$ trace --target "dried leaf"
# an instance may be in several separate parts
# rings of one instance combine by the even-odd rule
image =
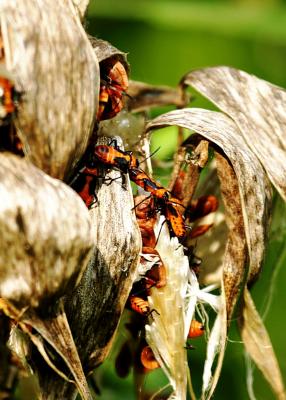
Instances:
[[[0,7],[0,21],[5,53],[5,64],[7,69],[15,78],[16,88],[23,93],[16,123],[19,136],[24,146],[24,150],[29,160],[37,166],[54,177],[63,179],[69,176],[86,149],[92,130],[97,109],[99,86],[99,69],[98,62],[73,6],[70,0],[61,1],[51,0],[33,0],[29,1],[15,0],[2,0]]]
[[[185,107],[191,99],[189,97],[180,87],[174,88],[166,86],[156,86],[148,84],[142,82],[134,81],[130,80],[129,83],[127,105],[128,110],[134,112],[140,112],[144,111],[149,110],[154,107],[159,107],[169,105],[174,105],[180,108]]]
[[[237,223],[237,228],[244,229],[250,260],[250,272],[254,277],[259,273],[263,258],[267,230],[269,223],[269,210],[271,198],[271,188],[268,180],[259,162],[241,137],[238,128],[231,119],[220,113],[197,109],[183,109],[164,114],[156,118],[147,125],[147,131],[171,125],[176,125],[193,130],[222,149],[231,164],[236,175],[238,186],[234,191],[239,192],[244,227],[241,226],[241,220]],[[215,330],[214,339],[208,345],[209,356],[205,366],[205,375],[203,391],[203,396],[211,398],[220,374],[224,354],[226,338],[226,317],[225,312],[227,307],[229,312],[228,316],[230,320],[233,306],[237,298],[237,294],[235,298],[229,299],[228,308],[226,304],[221,312],[223,313],[219,325],[219,329]],[[230,240],[225,253],[223,271],[229,272],[231,264],[237,262],[233,253],[234,242],[230,234]],[[240,285],[242,277],[245,260],[242,254],[243,244],[239,252],[241,261],[239,267],[240,273],[234,277],[230,285]],[[225,293],[224,284],[222,280],[221,290],[222,302],[228,301],[229,291]],[[217,351],[219,351],[216,369],[212,377],[211,370]],[[242,238],[240,234],[238,241]]]
[[[183,84],[192,86],[215,104],[223,111],[227,114],[237,123],[244,138],[249,147],[256,155],[264,167],[271,181],[285,201],[286,199],[286,138],[285,134],[286,124],[286,113],[285,109],[286,93],[283,89],[269,83],[245,72],[228,67],[212,67],[191,72],[182,79]]]
[[[65,293],[68,289],[73,287],[80,278],[87,263],[90,250],[94,243],[90,230],[91,226],[88,212],[80,198],[70,188],[60,181],[50,177],[25,160],[7,153],[0,153],[0,190],[1,194],[0,217],[0,230],[1,234],[0,251],[0,296],[12,302],[20,308],[28,306],[37,307],[43,303],[47,304]]]
[[[269,336],[261,318],[258,313],[248,290],[244,289],[244,302],[241,315],[241,318],[239,322],[241,334],[244,343],[247,351],[267,380],[275,394],[278,400],[286,400],[286,394],[280,370]]]
[[[250,260],[250,267],[249,278],[254,279],[260,271],[264,253],[265,243],[269,226],[270,210],[270,206],[272,193],[270,184],[261,165],[255,156],[241,137],[239,130],[233,121],[222,113],[193,108],[174,111],[161,115],[150,122],[147,126],[147,130],[156,129],[171,125],[178,125],[194,131],[221,148],[230,161],[238,179],[240,198],[242,204],[244,225]]]
[[[239,294],[248,272],[248,253],[244,228],[242,207],[239,195],[239,188],[237,179],[231,166],[225,158],[217,153],[216,156],[216,162],[222,197],[225,205],[226,219],[227,226],[229,231],[225,251],[225,256],[223,262],[223,278],[226,307],[228,323],[230,323],[234,308],[238,299]]]
[[[39,316],[33,312],[29,312],[24,315],[22,319],[23,323],[28,324],[34,328],[40,335],[40,338],[32,333],[28,333],[31,339],[50,367],[62,378],[69,383],[75,384],[80,394],[83,399],[91,399],[92,397],[89,391],[88,386],[82,367],[80,360],[70,329],[65,313],[61,304],[59,307],[54,307],[54,312],[50,312],[49,316],[45,318]],[[34,369],[36,366],[41,388],[42,395],[49,395],[54,392],[55,381],[50,381],[47,377],[47,373],[46,369],[39,368],[39,363],[42,364],[41,360],[33,358]],[[55,365],[45,350],[45,343],[43,339],[51,345],[65,363],[68,368],[69,373],[74,377],[74,381],[69,378],[60,370]],[[57,387],[57,394],[59,397],[61,389]],[[62,398],[66,398],[64,395]]]

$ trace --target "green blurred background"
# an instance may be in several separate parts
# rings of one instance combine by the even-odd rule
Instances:
[[[228,1],[218,0],[186,1],[166,0],[91,0],[86,28],[93,35],[109,41],[120,49],[128,53],[128,59],[131,65],[131,78],[155,84],[176,85],[182,76],[191,69],[218,65],[227,65],[244,70],[286,88],[286,0],[238,0]],[[286,320],[284,312],[286,305],[285,285],[286,281],[286,257],[284,247],[286,232],[286,210],[277,196],[272,229],[265,265],[261,278],[252,291],[258,309],[262,312],[271,291],[272,299],[271,306],[265,321],[285,379],[286,375],[286,342],[285,338]],[[246,389],[245,365],[243,355],[243,348],[234,325],[229,334],[229,342],[221,378],[214,399],[225,399],[240,400],[249,398]],[[114,354],[113,353],[99,371],[97,379],[101,392],[100,400],[135,399],[132,377],[122,380],[116,377],[114,370]],[[190,364],[195,387],[198,394],[200,375],[202,371],[205,347],[203,339],[199,339],[195,344],[197,349],[191,353]],[[268,400],[274,397],[259,372],[254,371],[254,389],[257,400]],[[161,371],[147,375],[145,384],[148,388],[159,389],[164,383]],[[208,103],[198,97],[193,106],[204,106]],[[124,337],[122,331],[119,335],[119,342]]]

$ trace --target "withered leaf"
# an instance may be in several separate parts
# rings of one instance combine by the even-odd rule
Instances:
[[[271,181],[285,201],[286,199],[286,137],[285,133],[286,127],[286,111],[285,106],[286,98],[286,94],[285,90],[258,78],[245,72],[228,67],[219,66],[221,67],[206,68],[190,72],[182,79],[182,84],[192,86],[215,104],[236,122],[246,142],[256,155],[264,167]]]
[[[33,333],[28,332],[31,339],[50,367],[63,379],[62,384],[57,388],[58,396],[61,391],[60,387],[64,387],[63,381],[67,384],[75,384],[78,391],[82,398],[88,400],[92,398],[88,386],[82,367],[80,360],[70,329],[62,304],[62,303],[55,307],[52,313],[51,311],[48,317],[40,317],[34,312],[26,312],[22,319],[22,323],[32,326],[40,335],[39,337]],[[40,361],[33,358],[34,367],[38,375],[42,394],[50,395],[54,390],[55,380],[52,382],[47,379],[47,373],[46,369],[42,370],[41,368],[37,369],[38,364]],[[69,371],[68,375],[72,374],[74,381],[68,377],[57,367],[53,363],[53,361],[45,349],[45,342],[49,343],[65,363]]]
[[[38,307],[43,303],[47,305],[65,293],[68,288],[72,288],[80,278],[87,263],[90,251],[94,243],[90,230],[91,226],[88,212],[84,204],[77,194],[61,181],[52,178],[25,160],[7,153],[0,153],[0,190],[1,194],[0,217],[0,231],[1,235],[0,248],[0,296],[10,301],[19,308],[28,307]]]
[[[239,323],[242,338],[247,351],[267,380],[275,394],[278,400],[286,400],[286,395],[280,370],[269,336],[261,318],[258,313],[248,290],[244,289],[244,301],[241,316]]]
[[[180,87],[174,88],[166,86],[162,86],[152,85],[142,82],[130,80],[129,83],[129,87],[127,93],[129,98],[126,99],[128,110],[135,112],[140,112],[148,110],[153,107],[157,107],[169,105],[174,105],[181,108],[187,105],[190,99],[189,97]]]
[[[91,135],[98,102],[99,82],[99,67],[97,59],[72,5],[67,1],[46,0],[16,1],[2,0],[0,8],[0,20],[2,37],[5,51],[5,66],[14,78],[17,90],[22,93],[20,105],[16,122],[19,136],[24,146],[24,150],[29,160],[43,170],[54,177],[62,179],[70,175],[86,149],[88,141]]]
[[[194,131],[220,148],[228,159],[235,173],[238,185],[235,190],[235,196],[239,195],[238,203],[242,212],[243,219],[229,221],[239,230],[243,230],[237,239],[234,231],[230,233],[229,240],[225,253],[223,269],[231,278],[231,286],[239,288],[242,282],[246,260],[243,254],[245,236],[249,254],[250,273],[252,277],[256,276],[260,270],[263,258],[267,231],[269,224],[271,198],[272,194],[270,184],[261,165],[254,154],[250,150],[241,136],[238,128],[230,118],[221,113],[198,109],[183,109],[164,114],[149,122],[147,126],[147,131],[171,125],[177,125]],[[208,350],[210,354],[205,366],[204,395],[210,398],[215,388],[221,370],[226,338],[226,315],[220,315],[220,327],[213,334],[214,340],[208,344]],[[222,300],[229,313],[228,318],[230,318],[232,309],[237,299],[237,294],[228,301],[229,292],[225,293],[224,282],[222,280]],[[233,263],[235,264],[237,255],[233,250],[241,239],[243,243],[239,243],[239,258],[238,273],[232,274]],[[211,375],[211,368],[217,351],[219,351],[218,362],[213,377]],[[230,196],[229,192],[224,194]],[[232,179],[234,183],[234,174]]]
[[[238,180],[240,199],[242,204],[244,225],[245,232],[250,258],[250,271],[249,273],[252,279],[259,273],[264,253],[265,243],[269,226],[270,209],[272,194],[271,186],[261,165],[241,136],[239,130],[234,122],[228,117],[222,113],[199,109],[192,108],[173,111],[162,115],[149,122],[147,126],[147,130],[156,129],[171,125],[176,125],[184,127],[196,132],[216,145],[226,154],[234,170]]]
[[[226,300],[226,307],[228,323],[230,323],[234,307],[235,307],[242,284],[248,272],[248,253],[243,220],[243,213],[239,195],[239,188],[237,179],[233,170],[227,159],[226,159],[218,153],[216,155],[216,162],[222,197],[225,205],[226,219],[227,226],[229,231],[225,250],[225,254],[223,262],[223,280],[224,292]]]

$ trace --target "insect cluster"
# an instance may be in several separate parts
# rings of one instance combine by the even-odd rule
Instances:
[[[99,145],[91,144],[84,160],[77,174],[70,184],[79,194],[88,208],[95,206],[97,201],[95,189],[99,178],[107,185],[116,179],[122,179],[122,186],[125,184],[125,173],[140,188],[144,190],[145,194],[134,197],[135,211],[142,238],[142,248],[140,264],[145,267],[146,272],[142,278],[133,285],[126,307],[136,312],[127,327],[136,343],[135,350],[131,348],[128,342],[124,343],[116,361],[116,367],[119,375],[124,376],[128,373],[127,360],[142,372],[158,368],[159,365],[145,339],[144,334],[144,326],[147,318],[158,312],[149,306],[148,297],[152,289],[161,288],[167,284],[167,275],[165,266],[156,248],[158,238],[155,237],[154,226],[157,220],[158,213],[163,215],[172,236],[176,237],[183,246],[191,266],[198,275],[200,260],[194,253],[194,246],[187,245],[189,241],[198,237],[210,229],[212,225],[199,225],[193,229],[188,225],[214,211],[218,208],[218,202],[215,196],[204,196],[192,201],[189,207],[185,207],[182,202],[182,191],[181,182],[184,177],[184,171],[181,171],[171,192],[150,176],[141,168],[139,159],[130,151],[122,151],[114,138],[108,145],[103,144]],[[101,81],[99,110],[97,116],[99,120],[111,118],[117,114],[123,107],[123,95],[128,87],[127,75],[122,64],[118,61],[113,64],[107,63],[104,70],[108,72]],[[204,325],[200,322],[193,319],[189,331],[189,338],[200,337],[204,332]],[[119,178],[106,178],[105,173],[109,168],[120,172]],[[121,358],[125,361],[122,367]]]

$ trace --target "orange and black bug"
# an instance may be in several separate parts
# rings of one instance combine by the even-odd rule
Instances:
[[[151,310],[149,304],[147,300],[145,300],[141,297],[135,295],[131,295],[129,298],[129,301],[131,309],[141,315],[147,317],[150,315],[152,315],[153,312],[156,312],[159,316],[159,313],[154,309]]]
[[[118,113],[120,112],[123,107],[123,96],[128,88],[128,79],[127,72],[123,64],[119,61],[112,61],[108,60],[100,64],[101,74],[100,88],[99,99],[99,107],[97,115],[97,120],[99,121],[112,118]]]
[[[138,167],[140,161],[129,151],[123,151],[119,149],[115,140],[114,140],[108,145],[98,145],[94,147],[93,153],[96,159],[104,164],[104,165],[117,168],[124,173],[127,173],[129,169],[134,167]],[[114,141],[115,147],[110,146]]]
[[[170,198],[167,202],[165,202],[163,209],[163,213],[165,216],[170,229],[171,229],[172,233],[180,240],[184,239],[186,235],[186,226],[184,220],[182,209],[183,207],[181,203],[178,199],[174,198]]]
[[[202,336],[204,333],[204,325],[200,322],[196,320],[192,320],[189,331],[188,336],[188,338],[194,338]]]
[[[129,299],[131,309],[136,312],[144,316],[148,316],[150,313],[150,309],[148,301],[138,296],[132,295],[131,295]]]
[[[0,77],[0,117],[3,125],[10,122],[12,117],[16,114],[17,110],[18,102],[20,98],[20,94],[15,88],[13,82],[8,79],[4,77]]]
[[[140,359],[142,366],[148,370],[152,370],[160,367],[160,366],[154,355],[154,354],[150,346],[145,346],[141,351],[140,355]]]
[[[96,202],[96,194],[95,190],[97,182],[97,178],[99,177],[97,168],[93,168],[83,167],[79,172],[73,180],[70,185],[79,195],[83,200],[88,208],[91,208]]]
[[[162,200],[166,201],[168,200],[170,196],[170,192],[154,180],[147,175],[143,170],[136,167],[131,166],[128,171],[130,179],[137,185],[141,187],[146,191],[149,192],[155,197]]]

